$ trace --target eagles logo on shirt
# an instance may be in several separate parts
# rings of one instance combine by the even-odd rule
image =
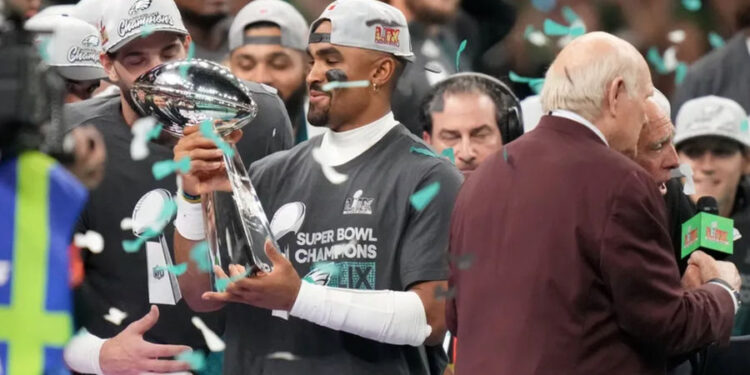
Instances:
[[[152,0],[137,0],[131,7],[128,12],[129,16],[134,16],[138,13],[143,11],[147,9],[151,6],[152,2]]]

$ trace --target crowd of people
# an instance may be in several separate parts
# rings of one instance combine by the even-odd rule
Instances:
[[[39,1],[5,0],[3,12],[23,19],[45,62],[64,82],[63,124],[76,152],[66,170],[90,191],[71,232],[51,239],[69,242],[75,336],[47,358],[59,354],[72,372],[99,374],[185,373],[216,374],[651,374],[744,373],[727,358],[750,357],[742,337],[750,334],[750,79],[750,6],[741,1],[703,4],[721,20],[733,16],[734,37],[701,57],[697,25],[670,14],[668,0],[621,7],[632,29],[607,31],[593,7],[610,9],[621,2],[537,1],[526,3],[413,0],[284,1],[280,0],[82,0],[74,4],[45,6]],[[130,94],[140,76],[165,63],[202,58],[224,65],[246,88],[259,109],[251,124],[224,137],[238,152],[269,223],[295,223],[273,234],[275,240],[253,246],[270,260],[273,269],[251,271],[251,258],[207,270],[195,254],[210,235],[204,212],[207,197],[232,191],[222,146],[196,126],[188,126],[175,146],[148,141],[144,157],[133,158],[135,130],[144,119]],[[707,195],[717,200],[716,215],[734,220],[733,255],[718,260],[700,249],[686,256],[683,224],[698,213],[697,201]],[[644,50],[676,25],[683,28],[682,59],[692,63],[676,85]],[[580,14],[588,32],[557,37],[528,29],[527,24],[567,7]],[[139,248],[124,246],[149,227],[135,218],[157,202],[175,202],[176,218]],[[16,155],[0,147],[0,203],[28,210],[16,202]],[[0,329],[0,374],[15,375],[20,367],[12,367],[14,344],[3,344],[12,321]],[[177,178],[154,178],[156,163],[190,159]],[[0,316],[20,282],[0,271]],[[663,25],[646,25],[638,16],[659,7],[671,16]],[[23,246],[0,241],[0,260],[12,266]],[[183,265],[171,287],[153,265]],[[367,83],[363,87],[326,88],[335,80]],[[14,212],[0,223],[0,233],[12,233]],[[513,69],[526,76],[544,75],[533,84],[512,77]],[[73,240],[94,233],[102,246]],[[198,366],[191,357],[198,352],[207,354]],[[220,349],[209,337],[220,336]]]

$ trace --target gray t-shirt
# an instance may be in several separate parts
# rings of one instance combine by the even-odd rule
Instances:
[[[91,124],[101,132],[106,146],[107,156],[104,180],[91,193],[77,225],[76,232],[96,231],[103,236],[105,247],[101,253],[82,252],[86,278],[75,291],[76,319],[78,325],[101,337],[111,337],[148,312],[149,304],[147,264],[145,246],[135,253],[125,253],[121,241],[135,239],[132,230],[122,230],[120,226],[122,218],[131,217],[136,204],[143,195],[155,189],[162,189],[174,193],[176,189],[174,175],[159,180],[154,179],[151,168],[155,162],[173,158],[172,148],[149,142],[149,155],[145,160],[135,161],[130,156],[131,130],[122,117],[120,95],[96,98],[65,106],[64,113],[68,125]],[[293,144],[289,120],[282,103],[276,95],[258,86],[250,86],[259,105],[258,117],[244,129],[243,140],[239,142],[238,149],[247,165],[273,152],[290,148]],[[189,309],[183,300],[174,306],[160,305],[160,320],[145,336],[147,340],[159,343],[185,344],[198,349],[205,348],[205,342],[199,330],[194,327],[190,320],[192,316],[199,315],[212,329],[223,328],[219,314],[196,314]],[[112,306],[128,314],[121,325],[114,325],[103,318]],[[164,230],[167,247],[172,250],[173,226],[169,225]]]
[[[462,178],[457,169],[446,160],[411,152],[411,147],[424,148],[428,147],[401,125],[397,125],[367,151],[335,170],[349,176],[343,184],[335,185],[328,181],[311,155],[312,150],[320,145],[322,137],[316,137],[289,150],[272,155],[252,165],[250,175],[265,211],[281,236],[277,238],[281,252],[286,254],[300,276],[324,285],[355,289],[403,291],[421,281],[446,280],[448,276],[448,245],[450,216]],[[229,304],[227,308],[225,374],[428,374],[424,347],[390,345],[334,330],[292,317],[287,321],[272,316],[270,311],[242,304]],[[440,182],[439,192],[422,211],[418,211],[410,205],[410,196],[433,182]],[[301,359],[295,361],[267,358],[275,352],[290,352]],[[315,268],[324,262],[334,262],[334,267]],[[333,246],[348,243],[338,252]]]

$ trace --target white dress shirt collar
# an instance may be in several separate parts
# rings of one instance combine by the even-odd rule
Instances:
[[[578,123],[588,128],[593,132],[609,147],[608,141],[606,139],[603,133],[592,123],[581,116],[573,112],[566,110],[553,110],[550,115],[565,118]]]
[[[327,128],[323,135],[320,148],[320,155],[324,163],[331,166],[338,166],[347,163],[363,153],[374,145],[394,127],[399,124],[394,117],[393,113],[391,111],[379,119],[369,124],[351,130],[340,132],[335,132]]]

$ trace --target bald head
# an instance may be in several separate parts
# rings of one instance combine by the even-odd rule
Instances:
[[[541,96],[543,111],[566,110],[576,113],[591,122],[601,130],[611,147],[634,157],[639,133],[646,121],[644,110],[645,101],[651,94],[653,89],[647,63],[637,50],[629,43],[608,33],[600,32],[592,32],[573,40],[558,55],[547,72]]]

